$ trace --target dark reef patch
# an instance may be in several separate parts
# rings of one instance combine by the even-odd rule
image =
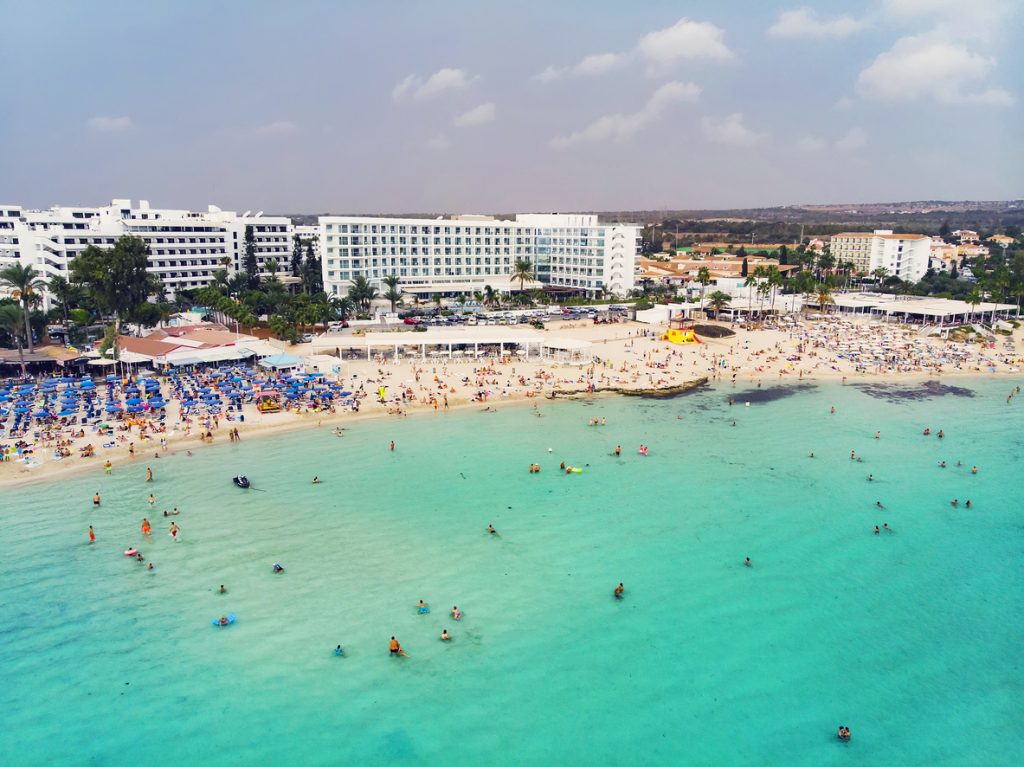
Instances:
[[[905,401],[920,401],[945,396],[951,396],[971,398],[975,396],[975,391],[969,388],[944,384],[938,381],[927,381],[919,384],[871,383],[857,383],[852,386],[873,398],[893,403],[899,403]]]
[[[745,390],[729,394],[736,404],[741,405],[746,402],[761,404],[780,400],[797,394],[810,392],[817,388],[816,384],[810,383],[798,383],[800,384],[770,386],[759,389]]]

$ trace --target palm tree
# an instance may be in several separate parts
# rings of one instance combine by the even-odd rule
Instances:
[[[34,352],[34,347],[29,317],[29,305],[34,302],[39,292],[47,287],[45,283],[33,267],[20,264],[14,264],[0,270],[0,285],[5,285],[10,288],[13,299],[21,301],[28,348],[30,353]]]
[[[21,309],[15,304],[8,304],[0,306],[0,328],[12,336],[15,340],[18,351],[22,375],[26,374],[24,355],[20,333],[22,328]]]
[[[373,300],[378,296],[377,292],[363,275],[359,275],[354,278],[353,282],[348,291],[348,296],[359,309],[364,312],[368,312]]]
[[[706,267],[700,267],[697,272],[696,281],[701,285],[700,300],[701,309],[703,310],[703,306],[705,290],[711,279],[710,270]],[[755,269],[755,274],[758,272]]]
[[[340,321],[344,322],[353,313],[355,306],[351,298],[347,296],[339,296],[333,295],[329,297],[328,302],[333,311]]]
[[[744,287],[748,288],[748,317],[752,312],[752,298],[755,291],[750,288],[755,288],[758,284],[758,278],[753,274],[748,274],[744,282]]]
[[[493,306],[495,303],[497,294],[490,285],[485,285],[483,293],[483,305],[488,306]]]
[[[875,277],[877,283],[881,283],[889,274],[889,270],[885,267],[879,267],[874,269],[871,274]]]
[[[774,314],[774,306],[777,290],[783,283],[781,271],[774,265],[768,266],[766,272],[767,284],[769,285],[771,298],[771,307]]]
[[[50,278],[48,287],[50,292],[60,305],[65,328],[69,326],[69,304],[74,298],[77,292],[76,287],[69,282],[66,278],[60,275],[56,275]]]
[[[401,299],[402,293],[399,288],[400,280],[396,274],[383,277],[382,282],[388,289],[384,294],[384,298],[390,301],[391,305],[391,313],[394,314],[397,302]]]
[[[528,280],[533,281],[534,275],[532,265],[530,261],[526,259],[516,259],[511,275],[511,279],[520,281],[520,291],[524,290],[525,282]]]
[[[822,312],[827,312],[827,304],[834,303],[831,293],[831,289],[827,284],[823,283],[817,286],[817,301]]]
[[[966,298],[965,301],[972,306],[971,319],[973,319],[975,308],[982,303],[982,297],[980,292],[975,286],[971,291]]]
[[[708,296],[710,304],[715,308],[715,318],[718,320],[721,310],[729,305],[731,298],[729,295],[721,291],[715,291]]]
[[[279,269],[279,262],[275,259],[269,259],[265,265],[266,270],[271,274],[272,279],[276,279],[276,275]]]

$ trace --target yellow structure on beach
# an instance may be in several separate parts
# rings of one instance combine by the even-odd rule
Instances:
[[[701,343],[695,335],[693,330],[683,330],[672,328],[661,336],[661,340],[665,340],[678,345],[692,345]]]

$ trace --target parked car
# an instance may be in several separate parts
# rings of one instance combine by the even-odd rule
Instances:
[[[310,343],[314,340],[314,336],[310,333],[306,333],[301,336],[300,341],[302,343]]]
[[[422,320],[416,317],[406,316],[403,320],[404,324],[408,325],[412,325],[414,326],[422,324]]]

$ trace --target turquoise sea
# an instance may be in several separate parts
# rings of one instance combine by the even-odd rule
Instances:
[[[919,384],[887,384],[870,390],[830,383],[747,389],[712,388],[667,401],[608,398],[589,403],[542,403],[539,419],[527,405],[352,424],[340,439],[328,427],[179,454],[62,481],[0,494],[0,761],[6,765],[434,765],[1011,765],[1024,761],[1019,725],[1023,697],[1024,397],[1006,403],[1007,379],[924,388]],[[183,540],[172,542],[160,510],[175,506]],[[390,636],[396,635],[410,657],[388,657]],[[229,628],[215,628],[211,620],[232,611],[239,617]],[[229,478],[246,473],[256,489],[237,490]],[[154,570],[121,554],[138,546]],[[155,525],[151,541],[138,532],[144,515]],[[835,739],[838,724],[852,728],[850,744]],[[581,475],[558,472],[560,461],[585,468]],[[416,614],[421,597],[433,607],[428,615]],[[460,623],[447,615],[454,604],[465,613]],[[626,598],[611,597],[622,580]]]

